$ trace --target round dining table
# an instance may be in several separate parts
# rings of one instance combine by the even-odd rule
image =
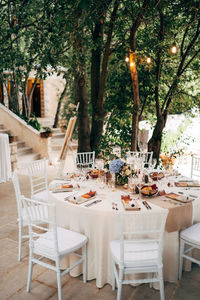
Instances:
[[[12,174],[11,169],[11,161],[10,154],[9,139],[8,134],[0,133],[0,183],[6,182],[7,181],[11,178]]]
[[[121,189],[113,189],[98,184],[98,180],[91,180],[91,179],[80,184],[80,188],[76,190],[76,197],[90,190],[95,190],[97,194],[95,199],[79,204],[70,203],[70,197],[68,192],[61,192],[49,191],[49,201],[56,203],[57,225],[84,234],[88,237],[87,254],[87,280],[96,279],[96,285],[99,289],[107,283],[111,284],[112,280],[111,256],[109,248],[110,241],[119,239],[118,212],[125,210],[121,200],[121,195],[127,195],[128,191]],[[174,282],[178,281],[179,251],[179,231],[188,225],[200,220],[200,205],[199,190],[196,189],[191,192],[196,197],[190,204],[190,209],[180,204],[180,208],[172,203],[172,209],[169,210],[163,244],[163,269],[165,281]],[[137,202],[140,209],[139,211],[143,217],[144,223],[146,213],[156,212],[158,213],[167,207],[162,207],[155,201],[159,199],[159,196],[151,198],[145,198],[140,195],[131,195]],[[73,277],[82,274],[81,266],[79,266],[70,273]],[[67,267],[69,261],[62,261],[61,267]],[[186,223],[180,218],[187,219],[187,212],[189,212],[188,216],[190,223]],[[151,209],[149,209],[142,203],[146,199]],[[90,206],[86,205],[96,200],[102,200]],[[134,220],[134,215],[135,211],[128,211],[127,213],[132,214]],[[52,184],[52,186],[60,182],[55,180]],[[69,260],[74,260],[72,256]],[[173,189],[178,190],[175,186]],[[74,195],[72,191],[70,195]],[[189,264],[187,268],[189,271]]]

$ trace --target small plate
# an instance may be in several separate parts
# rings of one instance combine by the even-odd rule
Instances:
[[[160,180],[164,177],[164,173],[162,172],[154,172],[150,173],[150,175],[151,179],[155,181]]]
[[[152,186],[142,186],[140,190],[142,195],[147,197],[151,197],[157,195],[158,191],[158,190],[157,186],[156,188],[152,188]]]

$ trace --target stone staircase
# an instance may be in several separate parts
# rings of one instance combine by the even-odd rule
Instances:
[[[19,139],[16,135],[14,143],[17,145],[17,168],[21,168],[24,167],[25,163],[31,161],[35,160],[40,159],[40,154],[33,152],[32,148],[26,146],[24,142],[20,140]],[[5,133],[14,135],[14,131],[7,129],[4,128],[3,124],[0,124],[0,133]]]
[[[51,120],[44,120],[42,126],[46,126],[51,128],[52,130],[52,136],[50,144],[49,154],[49,159],[51,164],[52,164],[56,163],[59,157],[64,141],[65,133],[59,128],[52,128],[52,125]],[[24,168],[24,167],[27,162],[36,160],[41,158],[39,153],[37,153],[33,152],[33,149],[29,147],[22,141],[16,136],[15,137],[15,142],[14,142],[17,146],[17,168]],[[4,128],[3,124],[0,124],[0,133],[8,133],[14,135],[14,131],[9,129]],[[70,145],[74,152],[77,148],[77,143],[75,142],[71,142]]]

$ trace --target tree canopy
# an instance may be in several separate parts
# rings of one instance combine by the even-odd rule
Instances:
[[[1,13],[0,22],[1,27],[0,46],[0,79],[6,89],[12,103],[11,107],[14,111],[19,112],[18,100],[22,93],[24,113],[30,117],[31,93],[27,96],[27,80],[31,71],[35,70],[35,78],[46,78],[51,71],[59,73],[62,66],[62,74],[66,78],[71,94],[70,101],[74,103],[80,102],[78,120],[78,126],[79,151],[99,150],[103,146],[118,142],[124,149],[137,148],[138,124],[139,120],[148,119],[154,121],[155,129],[149,143],[149,150],[154,151],[154,155],[158,160],[163,129],[169,113],[179,113],[190,111],[193,106],[199,107],[199,51],[200,6],[199,1],[195,0],[186,1],[182,0],[170,1],[142,0],[138,1],[126,0],[106,0],[102,1],[86,0],[39,0],[33,2],[27,1],[12,0],[0,2]],[[177,53],[172,54],[169,49],[175,42],[177,49]],[[13,81],[13,93],[8,93],[8,84]],[[129,62],[125,62],[125,56],[129,57]]]

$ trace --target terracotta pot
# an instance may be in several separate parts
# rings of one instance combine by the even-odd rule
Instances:
[[[13,136],[9,136],[9,143],[13,143],[15,139],[15,137]]]
[[[52,132],[40,132],[40,136],[41,138],[45,138],[52,137]]]

